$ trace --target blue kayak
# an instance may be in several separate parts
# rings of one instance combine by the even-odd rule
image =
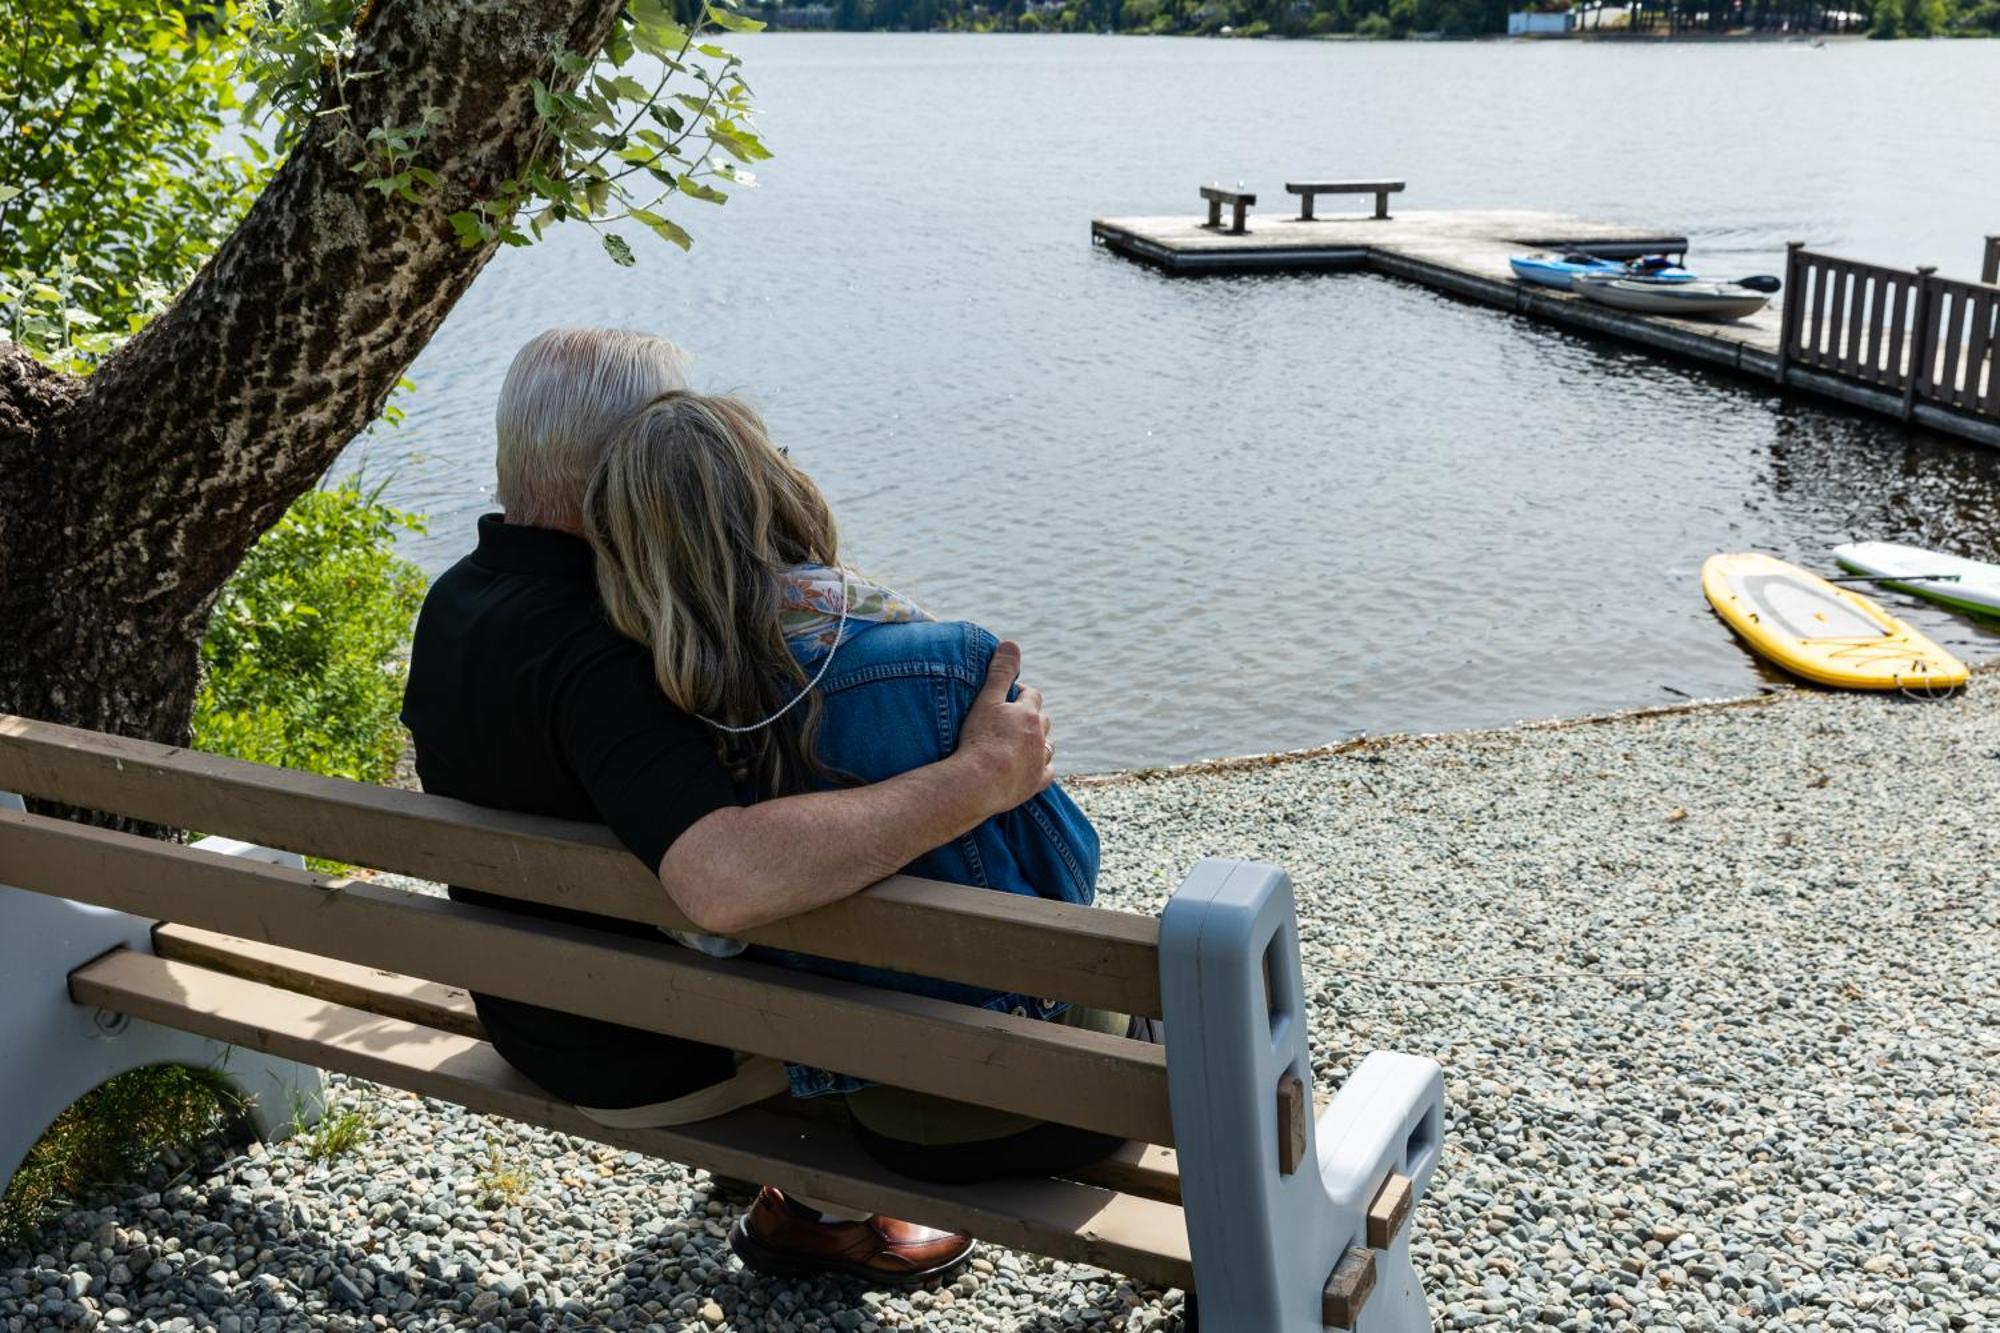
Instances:
[[[1648,256],[1628,261],[1614,260],[1582,253],[1571,252],[1559,255],[1546,254],[1511,256],[1508,262],[1520,281],[1566,290],[1571,290],[1571,279],[1579,273],[1624,278],[1641,277],[1662,282],[1683,282],[1695,280],[1695,274],[1675,264],[1665,255]]]

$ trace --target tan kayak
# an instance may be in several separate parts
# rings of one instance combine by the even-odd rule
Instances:
[[[1737,319],[1756,313],[1766,305],[1770,297],[1766,293],[1710,282],[1656,282],[1578,273],[1572,280],[1572,290],[1593,302],[1630,311],[1686,318]]]

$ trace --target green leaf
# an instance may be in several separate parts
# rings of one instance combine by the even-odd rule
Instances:
[[[718,123],[710,126],[708,132],[711,141],[725,152],[746,163],[768,159],[771,155],[754,134],[743,131]]]
[[[601,91],[605,91],[607,95],[636,102],[644,102],[650,99],[651,90],[630,75],[621,74],[610,78],[598,77],[596,82]]]
[[[487,227],[475,213],[468,211],[460,211],[450,215],[448,219],[459,240],[461,247],[468,249],[476,248],[486,242],[488,237]]]
[[[652,230],[657,235],[686,251],[691,247],[692,239],[689,233],[669,219],[645,209],[635,207],[629,210],[630,216]]]
[[[706,6],[704,16],[707,21],[727,31],[743,33],[762,31],[767,25],[761,21],[749,18],[711,4]]]
[[[619,234],[607,232],[602,235],[602,244],[614,263],[624,267],[631,267],[637,262],[629,245]]]
[[[723,204],[727,202],[727,195],[722,191],[704,183],[698,182],[688,175],[680,177],[679,186],[681,193],[703,201],[715,204]]]

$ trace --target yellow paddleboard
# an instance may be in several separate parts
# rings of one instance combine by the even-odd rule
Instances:
[[[1703,591],[1719,616],[1758,653],[1789,671],[1819,684],[1850,689],[1945,689],[1963,685],[1969,677],[1964,664],[1869,599],[1789,563],[1762,553],[1712,555],[1702,566]]]

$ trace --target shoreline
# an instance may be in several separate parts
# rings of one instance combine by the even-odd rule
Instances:
[[[1316,746],[1185,761],[1173,764],[1058,775],[1058,780],[1068,789],[1091,790],[1265,770],[1379,748],[1423,745],[1472,738],[1497,738],[1523,732],[1566,730],[1770,706],[1793,698],[1847,693],[1803,684],[1773,684],[1753,694],[1702,697],[1671,704],[1642,706],[1602,713],[1531,718],[1492,726],[1433,731],[1400,731],[1361,735]],[[1972,681],[1964,689],[1971,690],[1983,678],[2000,674],[2000,659],[1969,664]]]

